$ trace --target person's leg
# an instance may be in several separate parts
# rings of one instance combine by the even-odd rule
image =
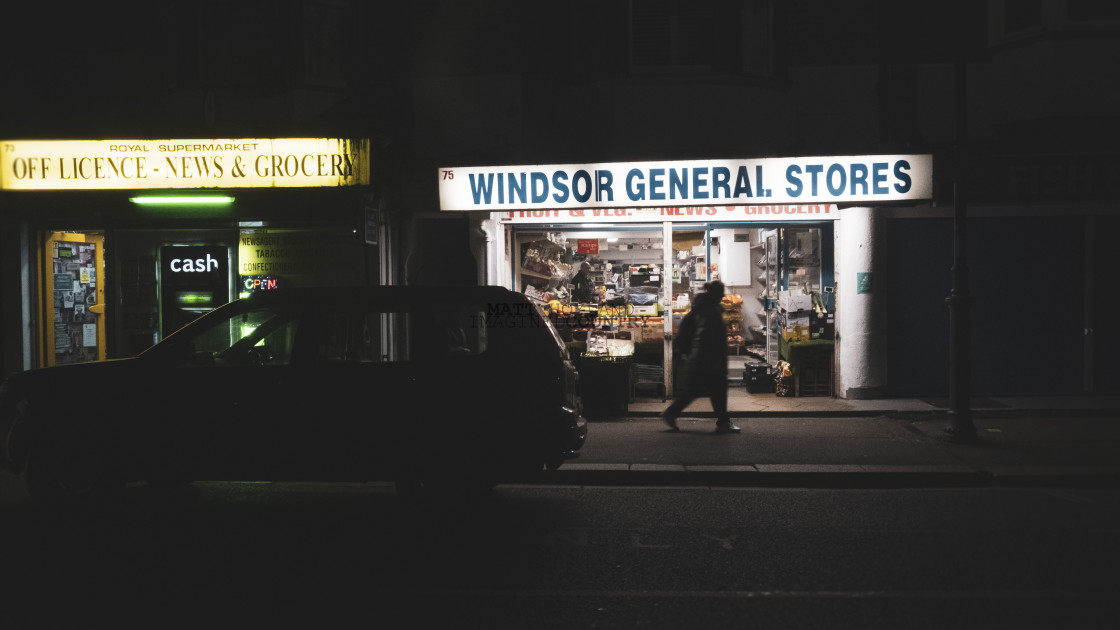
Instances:
[[[663,421],[672,429],[677,430],[676,420],[690,403],[700,396],[700,392],[696,390],[699,383],[699,377],[693,374],[689,379],[687,385],[662,414]]]
[[[709,378],[709,394],[712,406],[717,418],[717,431],[726,432],[738,432],[740,429],[732,423],[728,410],[727,404],[728,396],[728,387],[725,375],[716,375]]]

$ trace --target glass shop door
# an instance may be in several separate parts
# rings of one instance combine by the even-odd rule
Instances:
[[[43,251],[42,288],[43,303],[41,322],[44,343],[41,364],[48,366],[104,360],[106,356],[104,309],[104,237],[103,232],[54,232],[46,234]]]

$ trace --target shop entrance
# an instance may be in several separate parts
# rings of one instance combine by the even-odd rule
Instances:
[[[43,242],[41,324],[44,343],[39,366],[48,366],[104,360],[106,355],[104,308],[104,234],[99,231],[69,232],[58,231],[46,234]]]
[[[669,231],[650,225],[534,225],[511,230],[511,268],[513,287],[537,302],[549,314],[584,375],[585,405],[603,407],[604,414],[619,410],[644,391],[663,398],[679,379],[665,333],[674,335],[704,283],[718,279],[727,287],[723,303],[727,334],[729,383],[742,388],[752,374],[760,378],[747,389],[753,393],[774,393],[773,368],[782,360],[792,363],[796,386],[785,395],[830,396],[835,304],[831,223],[727,223],[674,224]]]

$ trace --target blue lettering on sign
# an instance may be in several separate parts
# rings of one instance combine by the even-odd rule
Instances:
[[[606,201],[614,201],[612,188],[613,180],[613,174],[608,170],[596,170],[597,181],[596,196],[596,201],[603,201],[605,192]]]
[[[649,173],[650,177],[649,200],[659,201],[665,199],[665,193],[661,191],[665,183],[664,181],[665,169],[661,168],[650,169]]]
[[[571,173],[561,170],[469,174],[470,195],[476,206],[513,204],[530,205],[584,203],[591,201],[614,203],[614,171],[609,169],[579,170]],[[749,165],[676,168],[663,167],[629,168],[624,178],[624,198],[634,203],[661,202],[667,200],[748,199],[756,197],[772,197],[772,192],[763,185],[764,166],[755,163],[753,177]],[[828,197],[837,198],[863,196],[881,197],[911,192],[914,184],[911,163],[905,159],[892,162],[791,163],[785,168],[785,193],[790,199]]]
[[[517,203],[515,196],[522,204],[526,203],[526,174],[522,172],[517,174],[511,173],[508,174],[509,200],[510,203]]]
[[[632,201],[639,201],[644,199],[645,191],[645,187],[643,181],[643,173],[638,168],[633,168],[627,173],[626,180],[626,190],[628,198]]]
[[[533,172],[530,174],[531,188],[531,196],[532,202],[536,204],[542,203],[548,198],[548,183],[546,175],[541,172]]]
[[[707,190],[703,189],[708,185],[707,175],[708,177],[708,167],[693,168],[692,178],[693,192],[693,198],[698,199],[708,199],[710,195]]]
[[[473,200],[476,205],[483,204],[491,204],[494,176],[492,173],[485,176],[477,176],[472,173],[469,177]]]
[[[900,193],[906,193],[910,191],[912,184],[912,179],[907,171],[911,168],[909,162],[905,160],[900,160],[895,164],[894,173],[896,178],[901,182],[894,185],[895,190]]]
[[[593,187],[591,175],[585,170],[581,170],[576,171],[573,177],[572,186],[574,197],[577,201],[583,203],[588,201],[591,196]],[[581,192],[580,187],[582,181],[583,191]]]
[[[868,184],[867,180],[868,174],[868,169],[866,164],[852,164],[851,171],[851,192],[854,194],[868,194]],[[857,186],[863,192],[857,192]]]
[[[814,197],[818,196],[818,179],[817,177],[824,169],[823,165],[816,164],[806,165],[805,171],[811,175],[810,184],[810,195]]]
[[[882,172],[888,167],[887,163],[881,162],[872,163],[872,194],[879,195],[888,193],[888,189],[883,185],[886,179],[886,175]]]
[[[724,198],[731,198],[730,185],[730,170],[725,167],[713,167],[712,171],[713,175],[713,197],[718,199],[721,195],[721,190]]]
[[[670,198],[675,199],[679,198],[684,199],[688,198],[688,189],[687,185],[688,175],[688,168],[682,169],[669,169],[669,178]]]
[[[846,187],[847,181],[846,173],[842,165],[838,164],[833,164],[828,167],[826,178],[826,186],[830,194],[836,196],[842,194]],[[833,187],[833,181],[835,175],[839,175],[839,184]]]
[[[799,177],[802,172],[801,166],[795,164],[787,167],[786,174],[786,180],[792,185],[786,188],[787,194],[792,197],[800,197],[803,191],[803,185]]]
[[[552,183],[553,187],[558,191],[553,194],[553,199],[558,203],[563,203],[567,201],[569,193],[568,187],[566,183],[567,179],[567,173],[563,171],[557,171],[553,174]]]
[[[735,197],[742,197],[740,196],[752,197],[753,195],[749,178],[747,171],[747,167],[745,165],[739,167],[737,173],[734,194]]]

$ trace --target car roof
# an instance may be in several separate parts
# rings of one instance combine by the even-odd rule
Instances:
[[[314,303],[339,304],[362,302],[417,303],[440,302],[526,302],[527,298],[504,287],[494,286],[413,285],[397,286],[377,286],[363,285],[356,286],[283,288],[255,293],[246,299],[254,303],[265,305],[281,305]]]

